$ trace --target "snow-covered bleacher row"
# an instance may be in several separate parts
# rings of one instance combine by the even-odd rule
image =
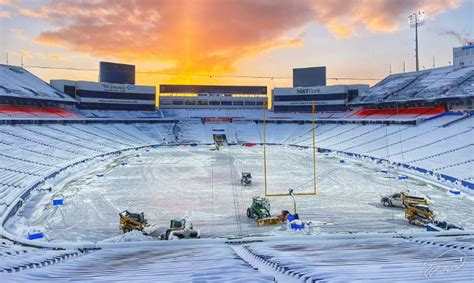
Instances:
[[[472,96],[474,89],[474,67],[456,68],[450,66],[420,71],[390,75],[365,92],[358,97],[351,103],[358,104],[402,101],[419,100],[424,100],[461,97]]]
[[[63,263],[68,260],[87,254],[87,252],[80,250],[63,250],[41,249],[33,248],[16,244],[6,239],[0,239],[0,263],[0,272],[4,272],[3,277],[7,273],[11,273],[54,265],[59,263]]]
[[[0,97],[7,97],[24,99],[28,99],[33,101],[38,100],[45,100],[66,103],[75,103],[75,100],[63,93],[59,92],[46,83],[23,68],[9,65],[0,64]]]

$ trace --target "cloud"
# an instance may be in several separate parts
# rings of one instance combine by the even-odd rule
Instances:
[[[66,59],[63,56],[55,54],[53,54],[49,56],[49,59],[55,61],[63,61]]]
[[[245,58],[256,55],[274,48],[301,45],[301,31],[310,23],[317,22],[325,26],[335,37],[344,38],[355,36],[361,31],[380,32],[390,32],[398,30],[401,18],[405,23],[408,13],[417,9],[425,9],[429,15],[434,16],[446,10],[459,6],[459,1],[455,0],[321,0],[193,0],[143,0],[139,1],[127,0],[86,0],[80,1],[67,0],[50,2],[34,10],[23,8],[18,10],[21,15],[41,19],[49,22],[55,28],[41,33],[36,39],[39,43],[53,45],[107,59],[117,58],[124,61],[161,62],[174,65],[173,70],[183,72],[200,72],[219,73],[232,71],[235,63]]]
[[[9,6],[13,5],[16,1],[10,0],[0,0],[0,5]]]
[[[7,8],[8,10],[8,7],[12,6],[14,3],[14,1],[10,0],[0,0],[0,18],[10,18],[11,16],[11,12],[3,9]]]
[[[433,18],[439,14],[449,9],[457,8],[460,4],[460,0],[372,0],[338,1],[312,0],[316,20],[325,25],[337,38],[347,38],[357,35],[359,30],[367,30],[371,32],[391,32],[400,30],[399,22],[406,23],[407,16],[411,13],[418,10],[425,10],[428,18]]]
[[[9,18],[11,14],[10,13],[9,11],[0,11],[0,18]]]

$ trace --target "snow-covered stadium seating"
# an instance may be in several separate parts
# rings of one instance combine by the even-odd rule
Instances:
[[[0,64],[0,97],[18,98],[36,100],[46,100],[67,103],[75,102],[75,100],[67,95],[54,89],[46,83],[23,68],[14,66]]]
[[[390,75],[353,100],[351,104],[357,104],[420,100],[461,97],[472,96],[472,91],[474,88],[474,67],[468,67],[456,69],[451,66],[420,71]]]
[[[203,124],[198,121],[182,121],[176,124],[149,124],[145,123],[127,124],[57,124],[35,125],[31,124],[19,125],[0,125],[0,216],[12,202],[33,184],[59,169],[88,158],[125,149],[168,142],[196,143],[212,143],[212,131],[218,129],[225,130],[230,143],[262,143],[262,125],[254,122],[238,122],[223,124]],[[473,132],[474,116],[445,115],[417,125],[349,124],[326,124],[318,125],[316,131],[317,146],[321,148],[364,155],[418,167],[466,181],[474,180]],[[305,146],[310,146],[312,141],[311,124],[267,124],[266,139],[267,143],[291,144]]]
[[[199,119],[183,119],[176,123],[96,123],[76,123],[64,118],[64,123],[0,125],[0,219],[7,219],[10,209],[18,208],[18,200],[47,177],[52,176],[64,168],[81,163],[93,157],[102,157],[110,153],[151,145],[159,145],[167,143],[212,143],[212,133],[216,130],[224,130],[230,143],[261,143],[263,139],[262,124],[251,120],[228,123],[204,123]],[[422,168],[474,184],[473,128],[474,117],[469,115],[452,115],[448,113],[415,125],[401,124],[332,123],[316,125],[316,142],[318,147],[335,151],[365,155]],[[197,257],[203,264],[198,264],[193,260],[187,261],[173,255],[172,261],[180,263],[182,275],[195,279],[215,278],[234,280],[243,276],[254,279],[261,277],[262,283],[273,277],[263,276],[245,263],[245,252],[257,261],[293,272],[304,274],[315,274],[311,264],[320,252],[312,242],[311,249],[305,249],[306,258],[288,257],[286,250],[280,250],[276,247],[253,242],[247,250],[230,247],[226,244],[212,245],[212,250],[206,247],[193,247],[193,259]],[[57,250],[49,249],[45,250],[23,245],[2,239],[0,243],[0,272],[8,278],[31,280],[46,276],[64,276],[64,270],[79,270],[90,265],[90,259],[103,263],[115,253],[119,259],[125,258],[123,249],[92,250],[72,248]],[[304,146],[312,146],[312,124],[268,123],[266,127],[266,142]],[[401,243],[404,239],[394,237],[378,247],[394,244],[387,249],[376,250],[385,255],[402,245],[408,250],[433,251],[433,245],[428,249],[416,241]],[[171,259],[167,256],[163,263],[156,258],[148,262],[161,263],[151,268],[155,272],[168,272],[176,269],[176,265],[165,265]],[[163,254],[164,248],[176,251],[175,247],[156,247],[154,255]],[[456,273],[459,278],[466,278],[473,267],[467,267],[463,273]],[[133,247],[128,252],[144,254],[139,248]],[[113,278],[108,268],[101,278]],[[30,241],[29,245],[43,245],[49,243]],[[231,274],[221,278],[222,267]],[[191,246],[186,248],[184,254],[189,254]],[[267,262],[269,254],[273,257],[272,262]],[[364,247],[358,246],[357,251],[364,251]],[[332,249],[337,249],[341,244],[337,243]],[[418,257],[418,253],[412,252],[411,256]],[[297,263],[288,265],[290,259]],[[215,263],[219,263],[219,268],[214,268]],[[329,251],[324,257],[332,255]],[[442,250],[445,244],[440,243]],[[141,247],[148,250],[152,247]],[[371,254],[376,251],[370,249]]]
[[[96,124],[92,125],[73,124],[67,125],[53,124],[49,125],[21,125],[17,126],[5,125],[0,125],[0,217],[10,205],[30,187],[50,174],[69,165],[91,157],[105,154],[110,152],[152,144],[159,144],[167,141],[174,140],[172,125],[152,125],[148,124],[136,125],[115,124],[103,125]]]
[[[23,118],[74,118],[79,116],[73,112],[65,109],[60,108],[44,107],[36,107],[14,106],[0,105],[0,119]]]

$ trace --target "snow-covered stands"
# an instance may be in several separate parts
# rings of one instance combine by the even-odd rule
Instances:
[[[450,182],[456,185],[460,185],[466,188],[474,190],[474,183],[469,182],[465,180],[461,180],[454,177],[439,173],[419,167],[407,164],[390,161],[386,159],[375,158],[375,157],[348,152],[340,151],[334,151],[330,149],[319,149],[320,152],[327,152],[325,153],[335,152],[338,154],[342,154],[352,158],[363,159],[369,159],[376,162],[382,162],[414,171],[420,174],[427,175],[438,180],[442,180]]]

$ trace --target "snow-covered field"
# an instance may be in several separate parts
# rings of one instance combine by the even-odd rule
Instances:
[[[192,222],[205,238],[262,235],[285,235],[293,233],[280,226],[256,227],[254,221],[246,217],[245,210],[251,203],[252,196],[264,196],[263,163],[262,146],[251,147],[233,146],[223,148],[219,151],[210,151],[208,147],[163,147],[121,155],[95,162],[51,182],[52,192],[38,192],[24,206],[18,215],[9,220],[5,229],[22,237],[32,226],[43,231],[50,242],[97,242],[120,236],[118,213],[124,210],[144,213],[149,222],[161,226],[168,226],[171,219],[183,217]],[[296,196],[300,217],[313,222],[311,233],[421,231],[421,227],[410,226],[404,218],[404,211],[400,208],[384,208],[380,202],[380,196],[407,190],[415,194],[429,196],[438,219],[454,222],[468,229],[474,229],[473,198],[464,194],[456,196],[442,189],[417,180],[400,181],[380,173],[380,165],[354,162],[350,160],[340,163],[340,159],[334,156],[317,154],[317,196]],[[307,192],[313,189],[312,150],[291,147],[267,146],[268,193],[285,193],[291,187],[297,192]],[[272,197],[271,202],[273,215],[284,209],[293,211],[291,197]],[[247,170],[253,174],[253,186],[247,187],[240,186],[240,173]],[[64,206],[53,207],[52,199],[59,196],[64,198]],[[398,172],[391,172],[392,177],[396,177]]]

